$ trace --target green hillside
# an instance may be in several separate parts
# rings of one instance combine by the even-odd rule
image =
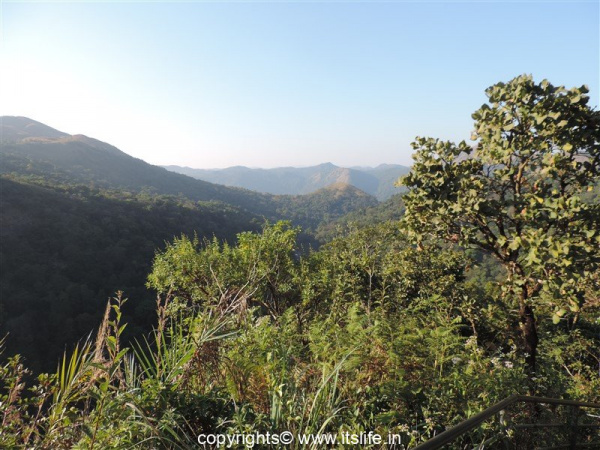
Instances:
[[[130,305],[131,322],[130,335],[139,334],[140,329],[147,329],[154,316],[154,296],[144,286],[154,252],[182,233],[233,240],[238,232],[257,229],[262,220],[226,204],[197,202],[169,196],[152,196],[89,188],[81,185],[41,186],[26,183],[21,180],[1,177],[0,259],[2,266],[0,294],[0,336],[9,333],[8,350],[24,354],[34,367],[51,367],[66,344],[72,344],[89,333],[99,322],[106,299],[120,289],[135,299]]]
[[[220,201],[268,216],[273,214],[273,207],[270,202],[271,196],[252,192],[244,189],[230,188],[205,182],[171,172],[133,157],[106,143],[81,135],[70,136],[27,118],[4,116],[0,121],[2,135],[1,156],[5,158],[23,158],[27,160],[25,170],[32,163],[44,164],[41,175],[58,174],[70,182],[95,185],[99,187],[138,192],[145,190],[159,194],[182,195],[191,200],[198,201]],[[10,171],[14,166],[7,167],[4,158],[0,165],[2,172]]]
[[[396,221],[400,220],[404,212],[404,205],[402,199],[402,194],[396,194],[385,201],[380,203],[367,205],[354,209],[339,217],[328,221],[324,221],[320,223],[316,231],[316,235],[317,239],[323,242],[328,242],[343,232],[347,231],[349,227],[366,227],[388,222]]]
[[[0,148],[0,174],[16,174],[39,183],[80,184],[105,189],[119,190],[126,192],[178,196],[193,201],[216,201],[225,203],[270,220],[285,218],[291,213],[300,225],[306,228],[313,228],[320,222],[343,215],[354,208],[376,203],[375,199],[356,188],[348,189],[343,197],[335,193],[336,189],[326,189],[307,198],[289,195],[273,195],[255,192],[245,189],[228,187],[211,183],[174,173],[132,157],[110,145],[81,135],[70,136],[33,120],[21,117],[1,117],[2,144]],[[302,207],[311,202],[311,198],[319,204],[308,214],[294,212],[296,204]]]
[[[98,324],[104,301],[117,290],[123,290],[134,299],[128,306],[133,318],[126,337],[138,335],[150,325],[153,314],[154,296],[145,288],[145,278],[149,271],[154,252],[176,236],[185,235],[234,241],[240,231],[256,231],[265,220],[288,219],[305,230],[297,235],[299,243],[305,248],[320,246],[313,234],[321,224],[338,218],[354,210],[378,204],[375,198],[351,186],[335,185],[306,196],[270,195],[216,185],[173,173],[131,157],[112,146],[83,136],[71,136],[29,119],[4,117],[2,122],[2,144],[0,151],[1,210],[0,257],[2,268],[0,275],[0,335],[10,334],[7,344],[9,353],[19,352],[27,357],[33,367],[48,369],[65,347],[85,336]]]
[[[321,225],[329,223],[347,215],[353,211],[358,211],[370,207],[374,207],[379,204],[374,197],[350,185],[349,184],[334,184],[307,195],[289,196],[277,196],[278,206],[277,212],[280,217],[288,219],[295,223],[302,225],[303,229],[308,232],[314,233]]]

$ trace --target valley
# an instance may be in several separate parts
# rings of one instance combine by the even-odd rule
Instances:
[[[154,317],[155,295],[145,287],[153,256],[175,237],[186,235],[235,243],[236,235],[243,231],[259,231],[265,221],[288,220],[302,229],[297,238],[305,251],[319,246],[334,235],[337,221],[343,221],[346,216],[378,205],[376,198],[346,183],[330,184],[306,195],[274,195],[214,184],[174,173],[132,157],[110,145],[81,135],[72,136],[30,119],[21,117],[1,117],[2,145],[0,149],[1,217],[0,229],[2,272],[0,278],[0,335],[9,334],[8,352],[23,354],[35,369],[51,370],[64,348],[83,338],[98,325],[105,300],[120,289],[133,299],[126,307],[132,318],[125,337],[139,336],[150,329]]]

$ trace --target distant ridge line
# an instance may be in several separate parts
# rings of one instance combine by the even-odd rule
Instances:
[[[198,169],[185,166],[167,165],[161,166],[170,171],[186,175],[201,180],[232,187],[238,187],[260,192],[276,195],[296,195],[309,194],[334,184],[347,184],[355,187],[383,201],[404,190],[395,185],[396,180],[410,171],[410,167],[392,164],[381,164],[375,167],[341,167],[329,162],[317,165],[305,167],[297,167],[289,166],[273,168],[252,168],[244,166],[234,166],[221,169]]]

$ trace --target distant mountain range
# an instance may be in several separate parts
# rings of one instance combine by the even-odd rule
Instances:
[[[303,229],[300,239],[303,245],[319,246],[315,235],[323,224],[334,230],[336,221],[351,213],[380,207],[375,197],[334,177],[322,182],[323,188],[306,195],[276,195],[210,183],[166,170],[130,156],[111,145],[83,135],[70,135],[28,118],[4,116],[0,121],[0,339],[8,333],[7,354],[20,353],[40,365],[36,369],[51,370],[66,343],[76,342],[99,323],[106,299],[120,289],[133,300],[127,305],[130,336],[140,335],[154,319],[155,294],[148,291],[145,285],[155,251],[182,234],[233,242],[238,232],[259,230],[264,221],[289,220]],[[400,210],[400,204],[391,204],[391,210]]]
[[[91,184],[95,187],[133,192],[145,192],[149,194],[182,196],[193,201],[203,201],[220,202],[239,208],[252,214],[274,220],[281,218],[280,209],[290,211],[289,205],[299,202],[293,196],[254,192],[248,188],[229,187],[224,179],[217,184],[197,179],[152,165],[131,156],[111,145],[83,135],[70,135],[28,118],[22,117],[5,116],[0,118],[1,147],[0,152],[0,174],[13,173],[35,175],[46,178],[51,177],[72,183]],[[331,194],[327,196],[332,202],[332,210],[347,211],[345,207],[339,208],[340,199],[348,199],[350,194],[355,197],[351,203],[356,206],[356,200],[361,199],[362,206],[369,206],[377,201],[359,186],[369,187],[371,193],[377,183],[368,174],[358,171],[351,171],[352,177],[341,176],[348,169],[340,169],[340,176],[326,176],[336,171],[326,168],[334,165],[324,165],[322,172],[306,169],[307,177],[312,179],[315,189],[304,189],[302,193],[314,193],[320,189],[334,185],[325,191]],[[316,211],[310,223],[299,223],[304,226],[313,225],[318,218]],[[341,197],[332,192],[344,189],[347,195]]]
[[[229,186],[245,188],[255,191],[273,194],[289,194],[294,195],[311,193],[330,185],[337,184],[349,184],[375,197],[382,202],[395,194],[402,192],[402,188],[396,187],[395,182],[402,176],[409,172],[409,167],[399,165],[383,164],[374,168],[364,167],[357,167],[349,168],[339,167],[331,163],[326,163],[315,166],[299,168],[293,167],[285,167],[270,169],[258,169],[238,166],[222,169],[197,169],[173,165],[162,166],[168,170],[213,183]]]

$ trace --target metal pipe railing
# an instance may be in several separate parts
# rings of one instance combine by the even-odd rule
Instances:
[[[438,449],[464,434],[472,430],[485,421],[514,404],[522,402],[527,403],[563,405],[575,407],[583,407],[600,409],[600,404],[570,400],[518,395],[513,395],[493,405],[481,412],[467,419],[455,426],[445,431],[414,448],[414,450],[433,450]]]

